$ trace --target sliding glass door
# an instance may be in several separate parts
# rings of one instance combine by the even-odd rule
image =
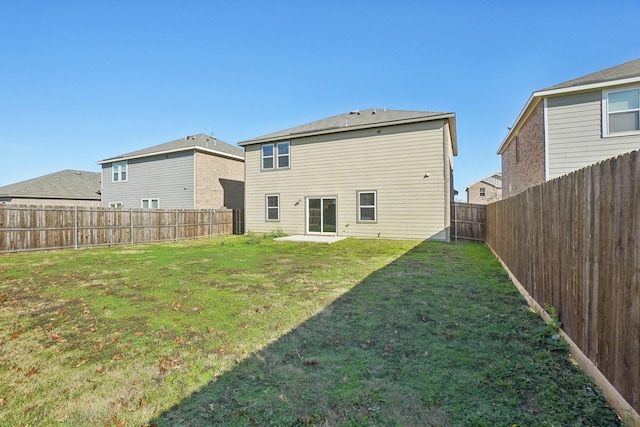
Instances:
[[[336,234],[337,226],[336,203],[336,197],[323,197],[319,198],[307,198],[307,233],[321,233]]]

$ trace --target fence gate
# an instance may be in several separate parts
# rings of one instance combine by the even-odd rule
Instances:
[[[467,240],[481,242],[485,242],[485,236],[486,218],[485,205],[464,203],[451,203],[451,240]]]
[[[236,235],[243,235],[245,231],[244,216],[244,209],[240,209],[236,210],[233,210],[233,234]]]

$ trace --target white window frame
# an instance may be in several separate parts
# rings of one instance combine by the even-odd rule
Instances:
[[[280,222],[280,194],[266,194],[265,197],[265,221],[270,222]],[[269,197],[275,197],[277,202],[277,206],[269,206]],[[274,219],[269,217],[269,212],[275,210],[277,217],[278,218]]]
[[[280,169],[289,169],[291,166],[291,146],[290,141],[280,141],[280,142],[264,144],[260,147],[261,155],[261,170],[266,171]],[[265,156],[264,151],[264,147],[269,146],[272,148],[272,155],[268,156]],[[283,154],[280,153],[281,150],[278,148],[283,145],[287,145],[287,152]],[[270,159],[272,163],[272,167],[265,167],[265,160]],[[281,159],[287,158],[287,166],[281,166]]]
[[[486,197],[486,187],[480,187],[479,190],[479,196],[482,197]]]
[[[277,158],[277,168],[280,169],[286,169],[290,168],[290,152],[291,146],[289,141],[281,141],[283,142],[278,142],[276,145],[276,150],[274,154],[276,154]],[[285,154],[281,154],[280,145],[286,145],[287,149]],[[287,165],[285,166],[281,166],[281,159],[283,159],[286,158],[287,160]]]
[[[122,209],[124,205],[123,202],[110,202],[109,204],[109,208]]]
[[[160,203],[159,198],[145,198],[141,199],[141,208],[144,209],[159,209],[160,207]],[[153,204],[154,200],[156,202],[157,206],[154,207]],[[145,201],[147,204],[146,208],[145,206]]]
[[[357,217],[357,223],[377,223],[378,217],[378,205],[377,190],[367,190],[365,191],[357,191],[357,210],[358,208]],[[361,194],[374,194],[374,201],[373,205],[362,205],[361,202],[361,197],[360,199]],[[368,219],[362,219],[362,209],[364,208],[370,209],[373,208],[374,220]]]
[[[627,87],[623,89],[617,89],[605,91],[602,92],[602,129],[603,137],[615,137],[629,135],[635,135],[640,134],[640,129],[632,130],[628,131],[612,132],[609,131],[609,117],[611,113],[609,111],[609,95],[613,93],[632,91],[638,91],[638,95],[640,99],[640,86],[633,86],[631,87]],[[640,116],[640,108],[634,108],[632,109],[614,112],[613,114],[627,112],[637,112]]]
[[[125,160],[124,162],[120,162],[112,164],[112,182],[123,182],[128,180],[128,164]]]
[[[275,144],[264,144],[260,147],[261,155],[261,169],[264,170],[271,170],[275,169],[276,163],[276,151]],[[265,156],[264,153],[264,148],[268,146],[272,146],[272,154],[269,156]],[[271,159],[272,165],[271,167],[265,167],[265,159]]]

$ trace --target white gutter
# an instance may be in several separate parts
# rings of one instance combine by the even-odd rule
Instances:
[[[548,99],[545,97],[543,105],[543,133],[544,141],[543,145],[544,151],[544,180],[545,182],[549,180],[549,148],[548,143],[549,139],[548,130]]]

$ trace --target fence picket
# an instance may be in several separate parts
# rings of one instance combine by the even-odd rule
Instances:
[[[157,209],[149,210],[78,207],[72,206],[32,206],[5,204],[0,206],[0,253],[22,251],[71,248],[191,239],[216,235],[238,234],[242,234],[244,230],[236,222],[242,219],[243,213],[225,209],[215,210],[179,209]]]
[[[640,152],[631,152],[528,189],[512,197],[487,205],[486,241],[528,292],[541,305],[550,304],[556,308],[565,332],[636,411],[640,412],[640,289]]]
[[[469,240],[473,241],[484,242],[485,236],[486,211],[484,205],[463,203],[456,202],[451,204],[451,240]]]

